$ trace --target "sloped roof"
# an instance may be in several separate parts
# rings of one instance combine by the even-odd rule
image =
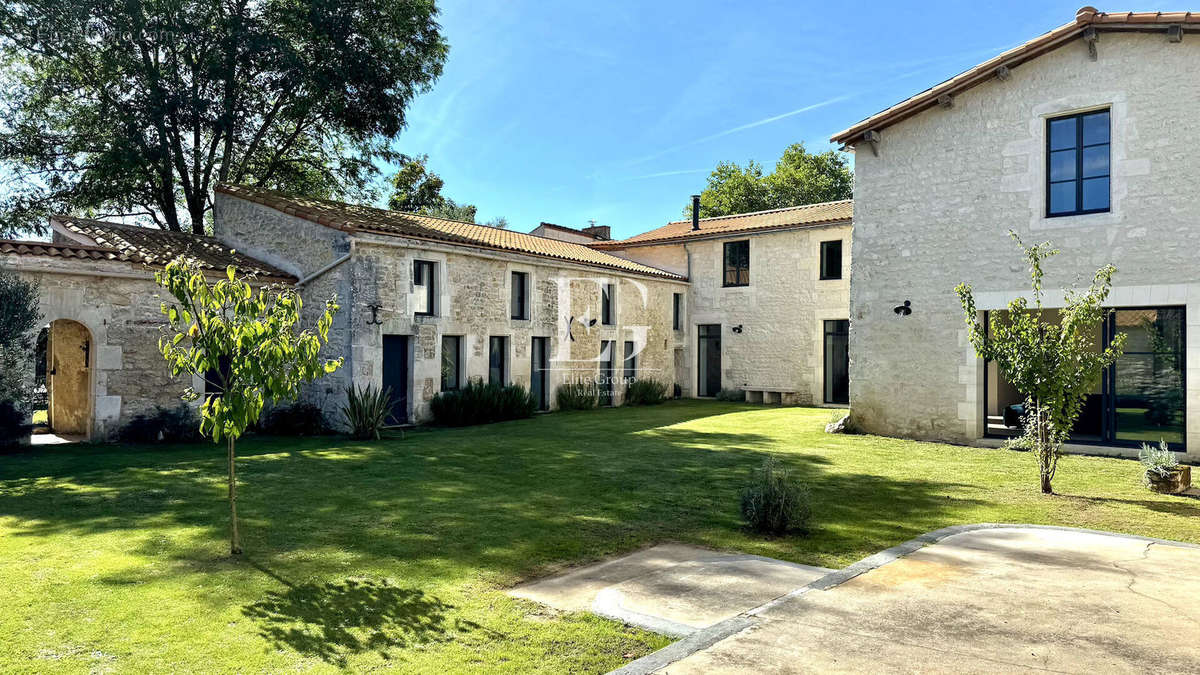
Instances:
[[[234,265],[239,271],[280,280],[295,280],[292,275],[236,251],[215,238],[188,233],[117,224],[109,222],[70,216],[51,216],[51,222],[63,230],[66,236],[82,237],[105,249],[119,252],[122,257],[117,259],[157,266],[163,266],[181,254],[194,259],[205,269],[222,272],[230,265]],[[85,248],[71,245],[70,248]]]
[[[1200,13],[1186,12],[1100,12],[1089,5],[1077,11],[1075,20],[1030,40],[943,82],[890,107],[832,136],[831,141],[844,145],[856,142],[867,130],[879,130],[937,105],[939,97],[958,93],[993,78],[1001,67],[1011,69],[1061,46],[1078,37],[1089,28],[1099,30],[1166,30],[1169,25],[1179,25],[1193,31],[1200,27]]]
[[[446,243],[516,252],[649,276],[683,280],[681,276],[593,249],[585,245],[492,227],[416,214],[388,210],[321,199],[291,196],[270,190],[237,185],[218,185],[215,191],[264,205],[282,212],[329,227],[350,232],[358,231],[434,240]]]
[[[66,243],[57,243],[37,241],[11,240],[0,240],[0,254],[8,254],[23,255],[69,259],[94,260],[128,261],[129,257],[114,248],[81,245]]]
[[[840,223],[849,223],[853,215],[853,200],[840,200],[750,213],[699,219],[700,230],[693,230],[691,220],[675,221],[659,228],[624,239],[589,244],[592,248],[615,249],[686,240],[717,235],[811,226],[819,226]]]

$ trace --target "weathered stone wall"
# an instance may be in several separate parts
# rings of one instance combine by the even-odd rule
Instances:
[[[27,256],[4,256],[0,265],[38,283],[41,314],[45,323],[66,319],[85,326],[90,341],[88,373],[85,386],[90,400],[90,418],[85,432],[94,440],[106,440],[133,416],[157,405],[173,406],[178,404],[183,390],[194,383],[173,379],[157,347],[160,326],[166,321],[159,311],[161,300],[151,274],[139,266],[114,262],[44,259]]]
[[[1027,273],[1006,231],[1013,229],[1027,241],[1051,240],[1063,253],[1048,263],[1046,288],[1059,290],[1087,280],[1097,267],[1110,262],[1118,266],[1111,306],[1186,305],[1189,363],[1200,363],[1200,271],[1194,259],[1200,247],[1200,164],[1187,141],[1200,133],[1200,81],[1194,76],[1200,53],[1197,40],[1169,43],[1162,33],[1102,33],[1098,45],[1098,60],[1090,61],[1085,44],[1078,40],[1012,70],[1011,79],[986,82],[955,97],[952,109],[932,109],[883,130],[877,157],[865,145],[856,153],[855,216],[851,297],[851,400],[856,424],[879,434],[971,443],[983,433],[982,368],[966,340],[964,323],[953,289],[962,280],[973,283],[982,309],[996,309],[1028,288]],[[1045,219],[1046,119],[1057,114],[1111,107],[1111,213]],[[1200,371],[1188,371],[1188,444],[1192,457],[1200,457]],[[898,317],[892,310],[907,299],[912,303],[912,316]]]
[[[678,336],[680,381],[686,395],[694,396],[697,390],[696,344],[698,324],[720,324],[722,328],[722,386],[726,388],[779,390],[794,393],[787,401],[806,405],[823,404],[823,320],[848,319],[851,227],[847,224],[761,233],[752,233],[655,246],[630,247],[620,254],[637,261],[690,273],[690,285],[685,302],[684,332]],[[745,287],[723,287],[723,244],[739,240],[750,240],[750,285]],[[843,279],[820,280],[820,242],[843,240]],[[741,325],[742,333],[734,333],[731,328]]]
[[[442,335],[463,336],[463,378],[488,378],[490,336],[509,337],[509,380],[529,387],[531,374],[531,338],[546,337],[550,340],[549,398],[553,408],[555,389],[564,382],[597,376],[600,340],[616,340],[618,372],[625,339],[644,346],[638,358],[639,375],[674,383],[671,320],[671,293],[687,288],[683,283],[615,273],[580,266],[560,265],[531,256],[477,252],[422,241],[364,236],[356,240],[354,260],[329,275],[352,279],[354,303],[348,314],[353,327],[350,350],[355,384],[381,384],[383,335],[408,335],[412,345],[410,406],[413,419],[421,422],[429,418],[429,401],[440,389]],[[434,317],[414,316],[412,270],[416,259],[435,262],[437,298]],[[511,319],[510,284],[513,270],[529,274],[530,319]],[[599,324],[601,283],[617,283],[617,322],[614,327]],[[588,319],[597,319],[596,326],[587,326]]]

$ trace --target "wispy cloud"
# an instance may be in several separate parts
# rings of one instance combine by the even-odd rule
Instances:
[[[753,128],[769,124],[827,106],[850,98],[856,94],[845,94],[783,113],[740,125],[674,146],[659,151],[630,161],[624,166],[635,166],[683,149]]]
[[[708,172],[711,169],[684,169],[680,170],[674,170],[657,172],[638,176],[634,176],[621,179],[623,181],[630,181],[650,179],[662,177]]]

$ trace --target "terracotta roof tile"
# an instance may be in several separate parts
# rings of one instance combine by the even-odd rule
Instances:
[[[1057,48],[1078,37],[1089,27],[1095,27],[1099,30],[1146,30],[1146,25],[1157,25],[1165,29],[1171,25],[1188,25],[1192,31],[1200,27],[1200,12],[1127,12],[1105,13],[1086,5],[1078,11],[1075,20],[1030,40],[943,82],[894,105],[832,136],[831,140],[836,143],[849,144],[859,140],[866,131],[882,129],[938,104],[939,97],[945,94],[956,94],[995,77],[996,71],[1003,66],[1010,69]]]
[[[621,240],[598,242],[588,245],[594,248],[619,249],[635,246],[680,241],[729,233],[736,233],[789,228],[826,225],[836,223],[849,223],[853,215],[853,200],[841,200],[751,213],[699,219],[700,230],[693,230],[691,220],[674,221],[662,227]]]
[[[0,254],[10,254],[71,259],[129,261],[128,256],[113,248],[36,241],[0,240]]]
[[[223,272],[231,264],[241,271],[255,274],[261,277],[284,280],[295,280],[289,274],[255,259],[237,252],[215,238],[188,233],[117,224],[103,221],[68,216],[56,215],[51,218],[51,222],[70,232],[92,241],[105,249],[119,252],[122,260],[143,263],[154,266],[162,266],[179,255],[185,255],[194,259],[205,269]]]
[[[314,198],[296,197],[269,190],[235,185],[218,185],[215,191],[260,204],[325,226],[352,232],[358,231],[427,239],[454,244],[516,252],[649,276],[677,279],[681,276],[605,253],[583,245],[487,226]]]

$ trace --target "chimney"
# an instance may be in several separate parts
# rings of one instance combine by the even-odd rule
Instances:
[[[598,240],[611,240],[611,226],[599,226],[594,224],[594,220],[592,224],[587,227],[582,228],[582,231],[592,236]]]
[[[696,231],[700,230],[699,221],[700,195],[692,195],[692,230]]]

